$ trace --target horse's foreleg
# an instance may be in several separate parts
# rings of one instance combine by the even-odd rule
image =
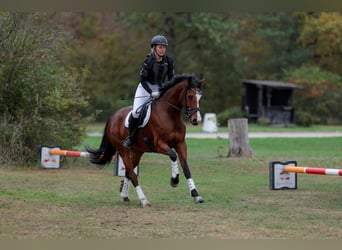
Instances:
[[[173,187],[177,187],[179,182],[179,170],[177,160],[173,161],[171,161],[171,174],[170,185]]]
[[[191,177],[191,173],[188,165],[186,159],[186,144],[184,143],[178,145],[178,149],[176,149],[178,153],[179,157],[185,177],[187,180],[188,185],[191,196],[195,198],[194,199],[195,203],[200,203],[204,202],[204,200],[199,194],[192,178]],[[179,181],[179,173],[177,161],[177,153],[173,150],[169,148],[167,152],[172,162],[172,169],[171,186],[176,187]]]
[[[192,178],[188,178],[187,181],[187,182],[191,196],[195,198],[194,199],[195,203],[200,203],[204,202],[204,200],[199,194],[194,182]]]
[[[177,187],[179,182],[179,170],[177,160],[177,155],[175,151],[169,148],[167,151],[167,153],[171,161],[171,174],[170,185],[173,187]]]
[[[183,160],[182,163],[183,170],[185,177],[187,180],[187,182],[191,196],[195,198],[194,199],[195,203],[200,203],[204,202],[204,199],[200,196],[196,187],[194,181],[191,177],[190,169],[189,168],[186,160]]]

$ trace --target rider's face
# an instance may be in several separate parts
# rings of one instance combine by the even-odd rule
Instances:
[[[165,56],[164,55],[166,51],[166,46],[164,45],[156,45],[156,47],[155,47],[157,55],[161,56]]]

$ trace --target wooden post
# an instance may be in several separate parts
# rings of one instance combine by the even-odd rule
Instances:
[[[251,148],[250,149],[248,134],[248,120],[244,118],[241,118],[237,119],[229,119],[228,121],[229,137],[229,151],[227,157],[249,157],[253,156],[253,152]]]

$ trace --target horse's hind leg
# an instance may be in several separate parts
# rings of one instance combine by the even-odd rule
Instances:
[[[145,195],[140,185],[139,185],[136,173],[132,170],[130,171],[129,172],[130,176],[132,180],[132,182],[135,187],[138,198],[140,200],[140,204],[144,207],[150,206],[150,204]]]
[[[130,175],[132,182],[135,187],[138,198],[140,200],[140,204],[144,207],[150,206],[150,202],[149,202],[144,194],[144,193],[141,187],[138,182],[137,177],[134,171],[130,171]]]
[[[139,157],[136,155],[131,154],[128,156],[122,154],[123,156],[123,160],[125,165],[126,171],[125,175],[126,175],[125,179],[126,178],[130,179],[136,190],[139,201],[140,199],[140,204],[144,207],[150,206],[150,204],[145,195],[144,194],[144,193],[138,182],[138,179],[136,174],[134,170],[134,167],[138,165],[141,155]]]
[[[140,203],[142,207],[146,207],[151,205],[150,203],[145,196],[140,185],[138,185],[135,187],[137,194],[137,195],[140,201]]]
[[[130,201],[128,197],[129,181],[130,180],[126,177],[125,177],[122,184],[122,189],[120,189],[120,195],[124,202],[128,202]],[[138,199],[139,199],[142,206],[143,207],[150,206],[150,204],[143,192],[139,184],[135,187],[137,193]]]
[[[121,181],[120,192],[120,196],[123,200],[124,202],[128,202],[130,201],[128,197],[129,185],[130,179],[126,177],[123,177],[125,178]]]

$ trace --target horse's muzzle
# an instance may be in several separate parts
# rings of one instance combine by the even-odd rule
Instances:
[[[197,126],[199,123],[197,118],[193,118],[195,119],[190,119],[190,123],[193,125]]]

